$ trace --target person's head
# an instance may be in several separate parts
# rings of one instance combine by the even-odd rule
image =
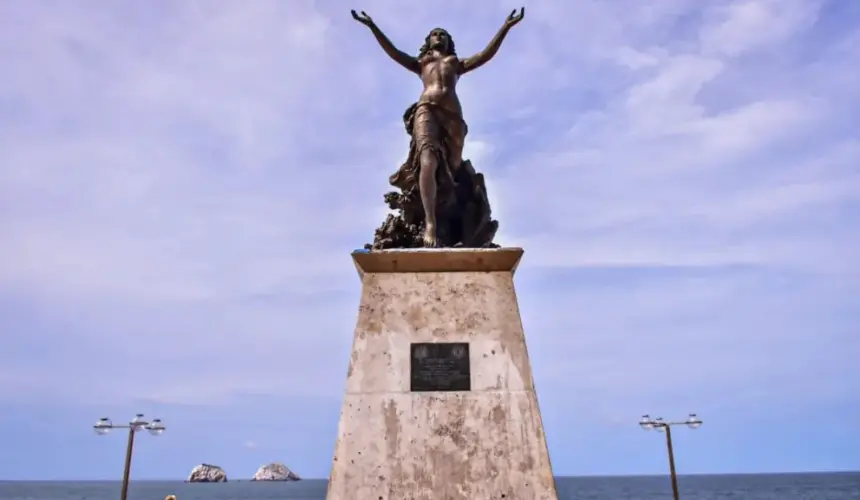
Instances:
[[[449,33],[444,28],[434,28],[427,36],[424,43],[419,52],[419,56],[422,56],[431,50],[435,50],[446,55],[456,55],[455,44]]]

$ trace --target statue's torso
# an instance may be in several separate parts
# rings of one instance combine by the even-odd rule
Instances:
[[[463,112],[456,92],[456,85],[459,77],[458,72],[459,59],[454,55],[442,55],[432,52],[424,55],[420,60],[421,68],[421,77],[424,88],[420,100],[422,102],[430,102],[441,106],[459,115]]]

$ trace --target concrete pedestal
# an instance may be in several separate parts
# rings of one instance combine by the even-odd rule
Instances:
[[[353,258],[362,280],[362,292],[327,500],[557,500],[556,491],[513,283],[513,273],[523,253],[522,248],[488,249],[400,250],[353,253]],[[445,370],[455,365],[430,366],[425,361],[440,349],[467,371],[457,384],[445,386],[432,369]],[[442,384],[439,391],[420,387],[428,381]]]

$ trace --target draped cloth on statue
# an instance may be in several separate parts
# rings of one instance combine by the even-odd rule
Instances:
[[[469,160],[462,160],[459,166],[450,164],[452,142],[462,143],[468,131],[468,126],[460,115],[434,103],[419,101],[408,107],[403,116],[403,122],[410,139],[409,153],[406,160],[395,173],[389,177],[390,184],[401,191],[386,194],[385,199],[391,209],[400,212],[397,216],[391,214],[376,232],[373,244],[366,245],[367,249],[412,248],[424,246],[422,238],[424,219],[419,183],[421,153],[428,148],[437,157],[437,215],[440,247],[496,247],[492,242],[498,227],[498,222],[490,218],[491,212],[483,175],[476,172]]]
[[[429,149],[436,155],[438,162],[437,178],[440,182],[439,193],[450,192],[453,186],[451,182],[459,165],[450,165],[449,158],[451,157],[450,148],[453,141],[463,142],[469,128],[461,116],[434,103],[428,102],[416,102],[407,108],[403,116],[404,127],[411,138],[409,152],[406,162],[389,179],[390,184],[405,191],[417,185],[420,168],[420,155],[424,149]]]

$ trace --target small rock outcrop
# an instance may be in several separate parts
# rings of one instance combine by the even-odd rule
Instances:
[[[279,463],[270,463],[259,468],[252,479],[252,481],[299,481],[301,478],[284,465]]]
[[[197,466],[192,470],[186,482],[198,483],[221,482],[227,482],[227,476],[225,471],[218,466],[204,463]]]

